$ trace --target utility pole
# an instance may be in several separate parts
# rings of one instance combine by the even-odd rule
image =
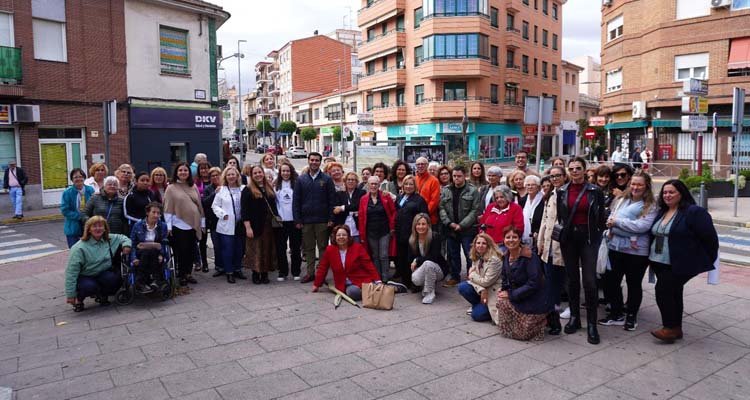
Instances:
[[[239,142],[240,158],[239,156],[240,165],[240,169],[244,163],[245,156],[244,145],[244,135],[243,131],[244,125],[244,120],[242,112],[241,68],[241,59],[243,56],[240,51],[240,45],[242,42],[246,42],[246,40],[238,40],[237,54],[238,66],[238,108]]]

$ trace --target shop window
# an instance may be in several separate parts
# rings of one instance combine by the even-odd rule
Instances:
[[[675,56],[675,81],[683,81],[691,78],[708,79],[709,53],[697,53],[699,54],[681,55]]]
[[[67,62],[66,23],[65,4],[65,0],[32,0],[32,22],[34,59],[63,62]]]
[[[623,23],[624,25],[623,15],[619,15],[611,20],[607,23],[608,41],[615,40],[623,35]]]

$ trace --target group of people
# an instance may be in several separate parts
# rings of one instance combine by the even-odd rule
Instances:
[[[580,308],[585,306],[588,342],[596,345],[600,340],[597,325],[619,325],[635,331],[642,295],[641,282],[649,265],[657,276],[656,295],[664,326],[651,333],[668,342],[681,338],[682,288],[696,274],[712,269],[719,243],[709,213],[696,205],[682,181],[670,179],[655,195],[649,174],[625,164],[588,166],[582,158],[550,160],[551,167],[540,174],[528,167],[528,154],[522,150],[515,156],[515,168],[506,175],[497,165],[487,168],[480,162],[450,167],[419,158],[414,171],[401,159],[390,166],[380,163],[349,173],[333,158],[310,152],[306,166],[298,172],[289,160],[266,153],[259,164],[240,165],[239,159],[228,157],[223,168],[211,166],[203,154],[197,155],[194,164],[177,163],[169,180],[164,169],[136,173],[125,163],[110,177],[104,164],[91,166],[89,179],[81,169],[71,171],[72,186],[64,193],[61,209],[66,218],[65,233],[72,248],[66,281],[67,300],[76,306],[93,293],[103,304],[115,285],[105,266],[115,253],[126,254],[135,266],[144,258],[161,261],[171,255],[160,246],[147,256],[143,242],[162,243],[173,248],[180,285],[196,284],[193,271],[209,272],[206,256],[206,236],[210,236],[214,251],[214,277],[225,276],[229,285],[246,278],[242,269],[250,269],[254,284],[269,284],[269,272],[278,270],[278,282],[290,279],[310,284],[316,292],[332,270],[334,287],[356,300],[361,299],[363,283],[386,282],[422,295],[423,304],[435,302],[438,286],[453,288],[472,305],[466,312],[476,321],[492,321],[504,336],[525,340],[540,339],[546,334],[573,333],[582,328]],[[597,278],[597,259],[603,239],[609,253],[608,271]],[[152,270],[144,268],[143,289],[159,285]],[[599,289],[603,289],[608,314],[598,319]],[[627,303],[623,299],[621,284],[624,277],[627,285]],[[562,314],[561,302],[567,297],[569,308]],[[559,319],[568,318],[564,330]],[[583,285],[584,303],[579,299]]]

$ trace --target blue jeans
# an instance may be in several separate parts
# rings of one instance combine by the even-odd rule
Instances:
[[[221,248],[220,253],[223,260],[222,264],[225,273],[228,274],[241,270],[241,263],[245,247],[245,236],[241,235],[230,235],[218,234],[220,243],[219,247]]]
[[[481,298],[472,285],[467,281],[463,281],[458,286],[458,291],[472,306],[471,318],[475,321],[480,322],[491,320],[490,312],[486,304],[481,303]]]
[[[80,302],[87,297],[100,296],[107,296],[114,295],[121,285],[121,279],[120,275],[110,270],[106,270],[95,276],[87,276],[79,275],[77,283],[77,297]]]
[[[552,258],[551,254],[549,258],[550,262],[544,263],[545,279],[546,277],[545,288],[548,308],[550,312],[554,311],[556,306],[560,304],[561,293],[564,285],[566,272],[565,267],[552,265]]]
[[[74,244],[78,242],[80,238],[80,235],[66,235],[67,244],[70,249]]]
[[[14,216],[23,214],[23,191],[21,187],[9,187],[9,196],[13,210],[14,210]]]
[[[347,295],[355,301],[359,301],[362,299],[362,295],[361,288],[353,284],[346,286],[345,291]]]
[[[215,270],[223,270],[223,258],[221,252],[221,244],[219,236],[219,233],[214,230],[216,229],[211,229],[210,232],[211,240],[213,245]]]
[[[463,247],[463,252],[466,259],[466,270],[468,271],[471,267],[470,251],[473,238],[472,236],[460,236],[457,238],[449,235],[447,238],[447,242],[448,260],[450,264],[451,272],[451,278],[457,281],[460,281],[461,269],[461,250]]]

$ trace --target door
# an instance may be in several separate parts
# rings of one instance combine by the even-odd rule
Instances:
[[[62,193],[72,182],[69,181],[69,175],[71,170],[75,168],[81,168],[86,171],[85,159],[82,150],[82,140],[77,140],[40,140],[40,153],[42,188],[42,194],[43,206],[48,207],[59,205]]]

